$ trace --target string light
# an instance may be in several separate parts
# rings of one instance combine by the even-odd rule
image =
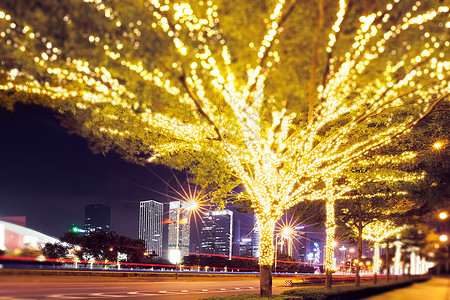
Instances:
[[[302,127],[298,125],[301,117],[282,105],[282,99],[275,100],[269,109],[265,89],[265,80],[270,74],[270,67],[279,64],[282,44],[275,45],[286,9],[285,0],[278,0],[271,11],[261,43],[247,43],[257,50],[244,74],[236,73],[232,54],[219,24],[219,9],[211,0],[192,3],[153,0],[143,3],[142,11],[148,17],[144,20],[128,20],[128,15],[100,0],[83,0],[92,7],[121,34],[115,39],[109,34],[94,32],[81,35],[100,57],[98,62],[70,56],[29,25],[22,25],[6,12],[0,11],[0,36],[5,43],[3,48],[22,61],[16,65],[2,65],[0,80],[0,93],[13,96],[1,97],[6,106],[11,106],[25,94],[33,97],[22,97],[64,112],[68,111],[86,120],[82,131],[96,138],[112,140],[114,145],[126,151],[139,162],[164,163],[186,168],[194,160],[201,161],[209,159],[226,167],[243,185],[256,215],[261,237],[261,265],[273,265],[273,238],[275,223],[287,209],[306,199],[327,199],[327,223],[326,270],[331,268],[332,249],[330,245],[334,239],[334,201],[356,187],[368,182],[421,180],[425,174],[393,174],[373,173],[350,179],[348,185],[336,187],[333,180],[357,165],[401,163],[414,158],[415,154],[408,152],[398,155],[366,157],[369,151],[390,143],[394,137],[407,131],[433,108],[436,103],[448,97],[450,72],[449,49],[450,44],[444,35],[421,29],[432,22],[448,18],[448,7],[444,6],[420,12],[416,3],[397,24],[391,13],[398,1],[387,4],[386,11],[363,16],[349,50],[339,57],[330,57],[330,69],[325,84],[317,87],[320,103],[313,113],[313,122]],[[149,30],[166,39],[171,60],[165,67],[152,57],[144,57],[142,47]],[[347,10],[346,1],[341,0],[325,51],[332,54]],[[413,48],[407,43],[401,45],[393,43],[405,30],[417,32],[422,41]],[[391,112],[406,106],[412,107],[409,115],[399,119]],[[156,98],[169,99],[165,108],[158,107],[148,93]],[[382,126],[371,126],[378,116],[383,120]],[[368,72],[374,64],[380,70],[378,75]],[[73,24],[68,14],[62,21]],[[327,130],[338,124],[344,124],[331,131]],[[18,66],[33,66],[26,69]]]
[[[406,226],[394,226],[392,221],[386,220],[388,221],[377,221],[370,223],[363,227],[362,236],[363,239],[373,241],[374,243],[373,269],[374,273],[378,273],[381,266],[379,251],[380,243],[388,238],[398,234],[402,231],[405,230]],[[358,230],[354,227],[355,234],[358,234]]]

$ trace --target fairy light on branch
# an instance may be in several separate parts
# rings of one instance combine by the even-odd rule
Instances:
[[[349,172],[352,166],[369,167],[373,164],[401,164],[412,160],[416,154],[411,152],[389,155],[366,156],[370,151],[390,143],[394,137],[408,130],[440,101],[444,101],[450,92],[449,42],[445,34],[428,30],[426,26],[440,21],[448,29],[448,6],[420,10],[420,4],[414,4],[399,21],[392,19],[397,0],[387,4],[384,11],[361,16],[360,23],[349,48],[342,56],[329,58],[330,71],[323,86],[317,87],[319,104],[314,111],[312,124],[301,126],[301,115],[282,105],[282,100],[266,93],[265,82],[281,58],[283,46],[274,42],[281,32],[285,15],[295,2],[276,1],[267,16],[267,23],[262,25],[261,41],[245,43],[256,49],[256,56],[238,64],[249,65],[242,74],[237,72],[235,48],[227,44],[219,22],[219,9],[211,0],[191,3],[151,0],[143,3],[136,15],[146,17],[134,20],[112,4],[97,0],[84,0],[117,32],[117,36],[96,31],[83,33],[81,40],[98,52],[99,60],[71,57],[29,25],[21,25],[8,13],[0,11],[0,35],[12,57],[21,57],[23,63],[1,69],[0,92],[6,95],[29,94],[35,101],[62,111],[67,110],[82,118],[92,117],[84,129],[93,136],[109,139],[139,161],[180,165],[184,161],[201,161],[209,159],[227,168],[243,185],[257,217],[261,236],[261,265],[271,265],[273,261],[273,235],[276,222],[287,209],[304,200],[330,199],[327,212],[327,271],[332,253],[330,241],[334,240],[334,200],[368,182],[392,182],[422,180],[424,175],[404,172],[390,173],[375,172],[348,179],[348,185],[334,186],[333,180]],[[160,61],[141,50],[148,33],[163,40],[171,61]],[[347,2],[340,0],[325,52],[330,53],[338,44],[337,37],[346,16]],[[396,40],[406,31],[416,32],[424,41],[412,49],[409,42],[395,44]],[[397,119],[391,112],[402,107],[411,107],[411,115]],[[384,123],[369,134],[362,134],[379,115]],[[378,71],[370,81],[365,77],[375,64]],[[165,107],[157,107],[158,99],[163,99]],[[327,131],[336,124],[344,124],[333,131]],[[69,23],[73,21],[67,15],[63,21]],[[3,97],[12,103],[19,99]],[[25,63],[34,68],[21,69]]]

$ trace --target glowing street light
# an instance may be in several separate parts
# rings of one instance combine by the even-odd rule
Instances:
[[[445,220],[448,216],[449,215],[445,212],[441,212],[439,215],[439,217],[441,220]]]
[[[275,239],[275,253],[274,270],[276,274],[277,262],[277,257],[278,249],[278,245],[281,245],[282,248],[284,244],[284,241],[280,241],[280,243],[278,243],[278,237],[281,236],[288,240],[287,245],[287,247],[292,247],[292,241],[289,240],[293,234],[294,233],[294,229],[290,226],[287,226],[282,228],[280,233],[276,234]],[[288,252],[290,252],[289,250],[288,248]]]
[[[440,236],[439,239],[441,242],[446,242],[448,239],[447,235],[444,234]]]
[[[293,233],[293,229],[290,227],[285,227],[284,229],[283,227],[282,234],[286,237],[291,237],[289,236]]]
[[[189,210],[193,211],[198,208],[198,204],[196,200],[192,200],[188,202],[187,205],[186,209]]]
[[[441,147],[442,149],[443,143],[441,142],[435,142],[433,145],[433,147],[437,150],[439,150]]]

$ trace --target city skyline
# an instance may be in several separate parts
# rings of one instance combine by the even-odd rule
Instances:
[[[13,113],[0,108],[0,143],[7,146],[0,149],[0,161],[5,170],[0,176],[0,202],[2,206],[0,216],[26,216],[27,227],[58,238],[73,224],[84,227],[85,206],[98,203],[111,206],[111,231],[135,238],[139,238],[139,202],[151,199],[167,205],[175,194],[167,184],[176,185],[174,176],[184,176],[184,172],[174,172],[164,166],[152,166],[144,167],[124,161],[119,155],[112,153],[104,155],[92,153],[88,146],[88,142],[79,136],[69,134],[52,112],[42,107],[18,105]],[[239,214],[234,207],[227,207],[232,209],[242,223],[240,235],[244,238],[252,236],[253,218],[252,214]],[[192,236],[194,245],[190,252],[198,252],[200,237]],[[24,149],[33,149],[33,159],[23,156]],[[253,240],[253,257],[257,252],[257,235]],[[32,189],[24,190],[21,185],[23,181]],[[39,201],[32,201],[36,194]],[[74,174],[68,174],[68,169]],[[29,199],[23,199],[26,194]]]
[[[55,237],[61,237],[70,225],[84,226],[85,205],[100,203],[111,206],[111,230],[123,235],[138,238],[139,201],[151,199],[167,204],[172,200],[167,195],[170,189],[162,180],[168,182],[176,175],[183,176],[184,172],[172,171],[168,168],[160,165],[150,165],[145,167],[125,161],[117,153],[95,154],[90,150],[88,141],[77,135],[69,134],[52,111],[41,107],[33,106],[16,105],[14,112],[8,111],[0,106],[0,164],[3,170],[0,174],[0,217],[25,216],[29,227]],[[250,216],[243,213],[244,231],[251,232]]]

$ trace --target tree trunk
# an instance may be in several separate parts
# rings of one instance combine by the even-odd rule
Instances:
[[[330,195],[326,202],[326,225],[325,223],[326,231],[326,237],[325,266],[326,278],[325,285],[325,289],[331,289],[332,281],[332,273],[334,250],[334,245],[333,245],[335,237],[335,229],[336,225],[335,222],[335,218],[334,207],[335,201],[334,197]]]
[[[358,244],[357,261],[356,268],[355,285],[358,286],[360,285],[360,265],[362,254],[362,229],[363,231],[362,222],[362,215],[361,202],[357,200],[358,214]]]
[[[330,288],[331,290],[332,284],[332,271],[330,270],[326,270],[325,287],[325,289],[329,290]]]
[[[274,218],[259,216],[257,216],[260,236],[259,250],[260,254],[259,262],[260,266],[260,296],[265,297],[272,297],[272,267],[274,259],[274,252],[273,237],[275,224],[276,220]]]
[[[260,265],[260,296],[263,297],[271,297],[272,295],[272,271],[271,273],[272,266],[266,265]]]
[[[388,283],[389,281],[389,266],[390,268],[389,263],[389,241],[387,241],[386,244],[386,279]]]
[[[378,283],[377,282],[377,275],[379,271],[380,267],[380,259],[379,248],[379,244],[380,243],[376,242],[374,244],[374,249],[373,264],[373,268],[374,284]]]

